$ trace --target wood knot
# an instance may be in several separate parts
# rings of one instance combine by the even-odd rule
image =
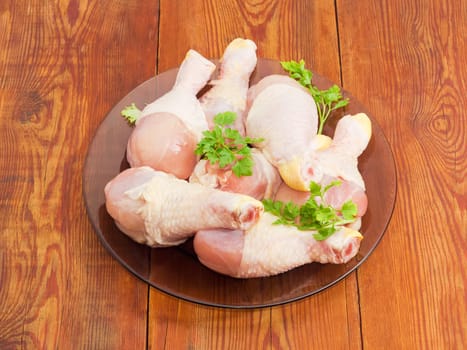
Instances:
[[[22,124],[33,123],[37,123],[39,119],[38,115],[42,109],[43,103],[42,99],[40,95],[37,91],[28,91],[20,97],[18,106],[19,110],[19,120]]]

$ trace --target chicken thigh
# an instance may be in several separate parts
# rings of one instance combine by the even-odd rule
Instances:
[[[155,247],[160,246],[170,246],[180,244],[190,237],[197,231],[205,229],[223,228],[234,229],[247,229],[255,223],[263,211],[262,203],[246,195],[230,193],[206,187],[199,184],[192,184],[168,174],[154,170],[149,167],[139,167],[125,170],[109,182],[105,188],[106,207],[108,212],[114,219],[118,227],[135,241]]]
[[[244,121],[244,114],[246,106],[246,99],[249,86],[249,82],[250,76],[256,66],[257,61],[256,52],[256,45],[252,40],[237,38],[232,41],[226,48],[221,61],[220,73],[218,79],[210,82],[213,87],[201,97],[200,102],[211,130],[214,124],[213,120],[215,115],[228,111],[234,112],[238,115],[233,127],[243,135],[245,134]]]
[[[202,137],[202,132],[208,128],[206,117],[196,96],[199,91],[207,82],[215,69],[215,65],[194,50],[189,50],[178,72],[174,86],[170,91],[145,107],[136,120],[136,125],[130,136],[127,146],[127,160],[132,167],[149,166],[157,170],[165,171],[183,179],[188,178],[192,171],[197,161],[194,151],[197,143]]]

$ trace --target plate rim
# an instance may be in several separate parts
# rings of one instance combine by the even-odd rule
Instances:
[[[383,130],[372,114],[366,111],[366,107],[362,105],[365,109],[363,112],[367,113],[370,117],[372,123],[376,124],[381,132],[382,141],[390,158],[391,168],[394,180],[394,189],[391,191],[393,199],[389,207],[388,214],[381,233],[369,249],[367,254],[361,257],[355,264],[355,265],[340,275],[335,279],[311,291],[292,297],[282,300],[263,303],[245,304],[240,304],[213,302],[209,302],[195,297],[191,298],[179,293],[165,289],[151,281],[149,278],[146,279],[118,254],[101,233],[97,224],[91,218],[89,199],[86,194],[86,188],[87,180],[85,174],[91,165],[90,154],[93,145],[96,141],[96,136],[106,120],[112,116],[122,102],[130,97],[136,91],[142,89],[147,85],[154,84],[158,77],[163,74],[172,73],[177,72],[178,66],[167,70],[149,78],[139,84],[118,100],[118,102],[112,106],[99,123],[92,136],[87,149],[82,170],[82,194],[88,219],[91,222],[94,232],[98,237],[100,242],[108,253],[114,258],[126,269],[140,280],[144,282],[167,295],[192,303],[209,307],[214,307],[229,309],[253,309],[270,307],[282,305],[298,301],[319,293],[337,284],[354,272],[363,264],[374,251],[385,235],[391,222],[397,199],[397,171],[396,164],[393,152],[389,142]],[[278,64],[280,60],[276,60],[265,58],[258,58],[258,63],[263,62],[269,62],[269,64]],[[343,94],[361,104],[351,93],[338,84],[341,89]],[[143,245],[148,253],[147,262],[150,269],[151,261],[150,249],[158,249]],[[312,70],[313,75],[334,83],[329,79]],[[272,276],[258,278],[265,279],[272,277]],[[219,60],[212,59],[213,63]]]

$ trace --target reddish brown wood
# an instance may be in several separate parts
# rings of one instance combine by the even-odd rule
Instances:
[[[217,58],[221,56],[226,45],[235,37],[253,38],[258,47],[258,57],[285,60],[304,58],[311,69],[339,83],[339,69],[338,42],[336,32],[334,1],[326,0],[318,3],[307,1],[258,1],[198,0],[190,2],[190,6],[182,6],[181,0],[175,1],[161,0],[160,39],[158,69],[162,71],[178,66],[186,52],[187,48],[198,50],[208,57]]]
[[[144,348],[146,340],[147,285],[137,280],[121,267],[101,246],[87,218],[82,198],[81,180],[82,168],[87,148],[95,130],[107,111],[130,89],[153,74],[157,41],[157,1],[131,2],[91,1],[2,1],[0,7],[0,97],[2,148],[0,155],[0,208],[2,215],[0,226],[0,349],[31,348]]]
[[[467,7],[464,1],[337,1],[344,86],[366,104],[385,130],[394,153],[398,174],[398,198],[393,220],[381,245],[358,273],[361,311],[363,344],[365,348],[448,349],[467,348],[466,288],[467,246],[466,176],[467,162],[466,146],[467,104],[467,74],[462,57],[466,57],[467,49],[465,38]]]
[[[215,348],[342,348],[467,349],[467,307],[466,178],[467,72],[464,66],[467,7],[463,0],[420,1],[386,0],[291,1],[164,0],[138,1],[17,1],[0,1],[0,132],[2,136],[0,166],[0,348],[110,348],[152,349]],[[85,213],[81,189],[81,175],[87,148],[101,119],[128,92],[158,71],[177,66],[188,48],[193,48],[210,57],[219,57],[226,44],[237,35],[255,39],[260,56],[277,59],[304,58],[312,69],[339,83],[341,69],[344,87],[366,105],[383,129],[395,155],[398,180],[398,201],[388,232],[369,260],[352,276],[323,293],[289,305],[246,311],[210,308],[181,301],[151,289],[130,274],[108,254],[97,239]]]

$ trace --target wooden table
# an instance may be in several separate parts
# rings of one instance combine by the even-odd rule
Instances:
[[[405,0],[241,1],[97,0],[77,1],[1,0],[0,7],[0,125],[1,136],[0,167],[0,349],[263,349],[467,349],[467,217],[466,213],[467,39],[467,2],[460,0],[409,1]],[[125,94],[155,74],[177,66],[190,47],[209,57],[220,57],[226,44],[236,37],[252,38],[258,45],[258,56],[275,59],[304,59],[312,69],[337,82],[367,106],[384,131],[396,159],[398,191],[393,217],[385,236],[370,258],[345,280],[319,294],[282,306],[250,310],[212,308],[182,301],[153,289],[123,268],[101,245],[86,215],[82,194],[82,171],[88,145],[104,116]]]

